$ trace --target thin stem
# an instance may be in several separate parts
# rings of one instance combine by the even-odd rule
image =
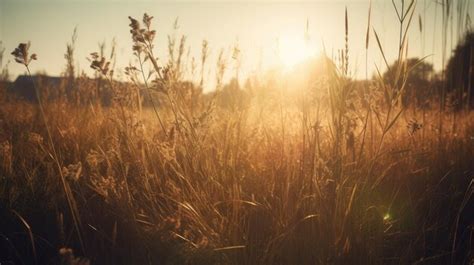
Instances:
[[[137,58],[138,57],[141,70],[141,73],[144,81],[145,87],[149,97],[152,104],[153,109],[155,114],[156,115],[162,129],[165,133],[166,135],[167,133],[161,118],[159,114],[153,99],[148,84],[147,80],[144,74],[143,64],[141,58],[141,56],[137,54]]]
[[[41,116],[45,126],[49,143],[51,147],[53,159],[57,167],[60,177],[63,188],[65,192],[66,197],[74,223],[75,228],[78,233],[78,238],[80,242],[82,250],[85,254],[85,248],[81,233],[80,225],[80,221],[77,215],[77,210],[74,206],[74,198],[72,197],[70,189],[66,181],[62,171],[62,167],[59,161],[59,157],[57,153],[52,139],[52,135],[47,122],[45,113],[41,98],[39,92],[37,85],[32,76],[29,68],[27,64],[25,64],[28,74],[33,83],[40,111]]]

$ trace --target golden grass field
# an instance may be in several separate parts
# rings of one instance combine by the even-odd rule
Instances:
[[[73,63],[68,64],[72,69],[59,87],[46,88],[35,80],[36,100],[30,103],[3,94],[0,110],[0,264],[295,264],[473,264],[474,116],[469,110],[439,107],[440,97],[434,94],[423,107],[401,104],[410,71],[406,64],[405,39],[401,39],[397,79],[388,84],[381,76],[367,81],[355,81],[349,76],[347,45],[338,60],[318,60],[320,77],[299,72],[285,78],[278,72],[249,78],[245,84],[229,83],[222,79],[225,70],[233,72],[238,56],[225,60],[220,56],[216,66],[216,91],[202,94],[202,81],[188,82],[183,73],[182,48],[178,39],[169,46],[175,53],[167,63],[153,57],[153,27],[150,16],[145,15],[141,21],[130,18],[130,27],[134,44],[132,55],[139,63],[127,68],[127,81],[120,81],[113,76],[112,58],[99,53],[90,54],[91,66],[97,73],[93,79],[74,75]],[[27,67],[42,63],[41,54],[33,55],[33,44],[20,46],[13,54],[17,62]],[[72,62],[74,47],[69,44],[67,61]],[[203,43],[201,63],[205,64],[207,43]],[[45,91],[54,91],[59,95],[52,101]],[[110,102],[102,102],[104,93]]]

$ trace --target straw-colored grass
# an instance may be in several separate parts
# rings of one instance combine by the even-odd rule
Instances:
[[[472,222],[474,135],[474,115],[468,111],[456,114],[456,131],[439,130],[439,123],[451,122],[451,111],[437,109],[434,97],[432,107],[423,110],[424,117],[417,117],[414,110],[400,103],[410,69],[406,66],[407,28],[414,13],[410,4],[398,12],[401,24],[398,75],[393,84],[386,84],[382,78],[366,82],[355,82],[350,78],[348,41],[350,17],[346,10],[345,27],[346,44],[337,63],[322,58],[324,78],[308,79],[303,87],[295,87],[283,77],[270,78],[256,77],[250,79],[242,90],[222,82],[227,67],[225,54],[221,52],[217,64],[217,91],[208,95],[201,94],[209,44],[203,41],[201,61],[190,66],[183,63],[185,38],[169,37],[170,62],[164,63],[154,57],[152,18],[146,14],[141,22],[130,17],[134,54],[139,64],[127,67],[126,72],[130,82],[124,85],[113,78],[113,57],[104,59],[104,52],[91,54],[91,64],[103,89],[113,91],[112,105],[105,104],[97,94],[91,98],[44,100],[37,84],[38,104],[6,99],[0,106],[0,200],[2,211],[0,247],[7,253],[2,258],[25,263],[89,264],[87,260],[73,255],[86,257],[94,264],[416,264],[467,264],[472,261]],[[15,58],[27,67],[36,56],[28,56],[29,45],[20,46]],[[198,84],[185,82],[185,68],[202,67]],[[73,76],[74,39],[68,46],[69,76]],[[85,90],[100,91],[75,78],[70,86]],[[238,77],[238,58],[234,49],[235,73]],[[375,32],[375,38],[383,54],[383,45]],[[366,40],[368,45],[371,24],[369,19]],[[49,258],[60,255],[56,261]]]

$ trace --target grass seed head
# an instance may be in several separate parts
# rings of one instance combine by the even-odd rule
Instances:
[[[37,60],[37,56],[34,52],[30,57],[29,54],[30,42],[26,43],[20,43],[16,49],[11,53],[14,57],[16,62],[22,64],[26,66],[28,66],[32,60]]]

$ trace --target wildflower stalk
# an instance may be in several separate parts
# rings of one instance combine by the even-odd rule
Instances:
[[[32,54],[29,58],[28,54],[28,50],[30,46],[30,43],[22,43],[10,54],[14,55],[16,62],[24,65],[27,71],[28,75],[32,82],[37,100],[41,118],[45,126],[49,144],[51,148],[52,154],[50,152],[50,155],[56,164],[61,181],[66,197],[67,201],[73,220],[74,226],[77,232],[78,238],[82,249],[85,254],[85,246],[82,238],[81,229],[82,226],[80,221],[78,212],[74,198],[63,173],[61,164],[59,160],[59,156],[57,152],[52,138],[52,134],[47,121],[43,103],[39,92],[38,87],[32,75],[29,67],[29,63],[33,60],[37,60],[36,54]]]
[[[167,134],[165,127],[161,118],[158,112],[156,105],[150,92],[150,88],[148,85],[147,79],[144,74],[143,63],[141,56],[142,50],[147,54],[145,59],[149,59],[153,64],[155,71],[161,80],[161,75],[160,68],[157,64],[155,58],[153,54],[153,46],[152,42],[155,36],[156,32],[155,30],[151,30],[151,20],[154,18],[145,13],[143,17],[143,21],[146,28],[141,28],[140,23],[136,20],[129,16],[129,20],[132,22],[129,25],[131,29],[130,32],[132,35],[132,41],[134,42],[133,49],[139,61],[140,67],[141,72],[147,93],[153,108],[155,114],[158,120],[163,131]]]

